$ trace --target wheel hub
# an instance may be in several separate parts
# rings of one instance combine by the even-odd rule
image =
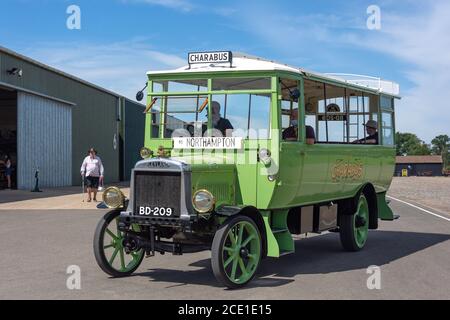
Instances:
[[[241,258],[248,258],[249,252],[247,248],[243,247],[239,250],[239,254]]]
[[[360,216],[356,216],[355,225],[358,228],[362,227],[366,225],[366,220],[365,218]]]

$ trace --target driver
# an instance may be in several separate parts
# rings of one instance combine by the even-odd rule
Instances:
[[[283,131],[282,135],[282,139],[286,141],[297,141],[298,137],[298,109],[294,109],[291,113],[290,127],[289,127]],[[306,144],[311,145],[315,144],[315,133],[313,127],[307,125],[305,126],[306,132]]]
[[[222,117],[221,118],[220,111],[221,107],[219,103],[217,101],[213,101],[212,104],[212,120],[213,128],[219,130],[222,134],[224,137],[231,133],[230,132],[229,130],[233,130],[234,129],[229,120]]]

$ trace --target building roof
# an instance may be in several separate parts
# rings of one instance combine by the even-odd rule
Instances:
[[[187,65],[180,68],[171,70],[153,71],[146,72],[149,75],[154,75],[180,73],[185,73],[187,74],[199,72],[224,72],[247,71],[285,71],[312,76],[341,83],[345,85],[353,85],[364,89],[368,89],[394,96],[400,98],[400,89],[397,83],[374,77],[350,74],[324,74],[307,70],[302,68],[292,66],[282,63],[242,53],[233,52],[232,68],[226,64],[214,64],[208,63],[191,65]]]
[[[87,86],[91,87],[117,97],[122,97],[122,95],[101,87],[92,83],[62,71],[28,57],[18,53],[14,51],[4,47],[0,46],[0,52],[2,52],[9,55],[37,66],[62,76],[83,84]]]
[[[399,164],[442,164],[443,162],[442,156],[438,155],[432,155],[430,156],[397,156],[396,159],[396,163]]]

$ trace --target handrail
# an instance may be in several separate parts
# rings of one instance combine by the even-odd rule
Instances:
[[[338,73],[326,73],[325,75],[329,76],[348,83],[359,85],[378,90],[378,91],[394,95],[400,95],[400,85],[392,81],[382,79],[378,77],[354,74]]]

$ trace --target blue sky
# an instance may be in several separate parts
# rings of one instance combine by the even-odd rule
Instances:
[[[137,90],[144,85],[146,71],[178,67],[185,64],[187,51],[223,49],[249,53],[321,72],[340,72],[372,75],[400,82],[403,99],[397,105],[397,130],[415,132],[428,143],[437,134],[450,134],[450,114],[449,110],[450,92],[450,39],[450,3],[445,0],[414,1],[410,0],[374,0],[261,1],[128,0],[72,0],[3,0],[0,15],[0,45],[16,51],[132,98]],[[74,4],[81,8],[81,30],[70,30],[66,28],[67,7]],[[366,25],[368,5],[378,5],[381,10],[381,30],[369,30]]]

